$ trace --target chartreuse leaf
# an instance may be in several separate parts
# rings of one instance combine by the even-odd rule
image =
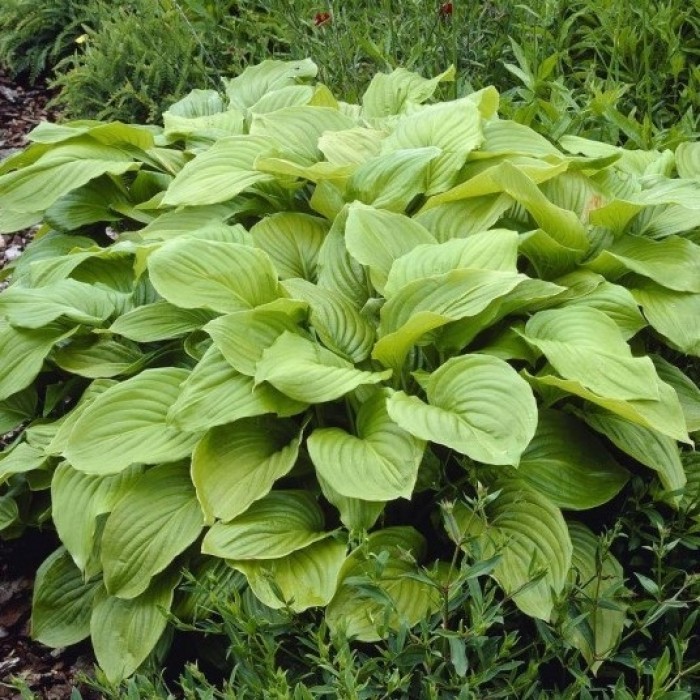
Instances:
[[[371,533],[365,546],[354,550],[348,557],[339,573],[338,590],[326,609],[326,620],[331,630],[336,631],[341,630],[348,636],[364,642],[380,641],[391,630],[398,630],[403,624],[410,627],[427,618],[440,607],[440,597],[438,589],[412,577],[419,572],[417,565],[400,552],[407,552],[418,559],[425,548],[425,542],[420,534],[411,527],[395,527]],[[376,575],[376,565],[367,554],[372,554],[387,557],[381,573]],[[358,584],[367,586],[375,595],[371,597],[358,591]]]
[[[200,206],[225,202],[258,183],[270,182],[274,179],[268,174],[257,171],[254,166],[255,159],[272,151],[269,139],[251,135],[237,135],[219,139],[208,149],[191,160],[176,176],[166,191],[162,201],[163,206],[195,205]]]
[[[545,138],[527,126],[510,120],[499,119],[484,122],[483,127],[484,142],[478,152],[473,155],[492,158],[499,155],[527,155],[543,159],[549,156],[561,158],[563,154]]]
[[[319,476],[342,496],[371,501],[388,501],[402,497],[408,499],[412,495],[425,447],[425,443],[397,425],[387,413],[388,391],[379,391],[361,405],[356,421],[356,436],[338,428],[317,428],[307,439],[307,448]]]
[[[395,260],[422,244],[436,243],[434,237],[422,226],[407,216],[379,209],[357,202],[349,206],[345,232],[345,241],[348,252],[358,261],[369,268],[372,283],[379,292],[383,292],[389,272]]]
[[[656,431],[640,425],[608,412],[587,408],[582,414],[587,423],[595,430],[604,435],[618,448],[639,462],[656,471],[663,486],[668,492],[677,492],[685,486],[686,480],[677,443],[671,438]],[[679,501],[677,496],[674,501]]]
[[[151,148],[154,144],[153,134],[147,127],[133,124],[124,124],[120,122],[105,123],[97,120],[80,120],[64,124],[57,124],[44,121],[38,124],[30,133],[27,138],[34,143],[54,144],[73,139],[82,135],[89,134],[91,138],[100,143],[108,145],[132,145],[144,150]]]
[[[423,103],[433,95],[440,82],[447,81],[453,81],[455,77],[455,70],[452,65],[448,70],[432,79],[428,79],[402,68],[398,68],[389,74],[377,73],[372,79],[362,99],[362,116],[370,120],[395,115],[401,114],[414,105]]]
[[[226,523],[220,522],[214,524],[207,533],[202,544],[202,553],[232,560],[260,560],[281,558],[329,536],[328,532],[323,531],[324,522],[323,513],[312,495],[305,491],[273,491],[251,504],[243,513]]]
[[[591,391],[607,398],[619,400],[658,400],[657,374],[649,357],[633,357],[631,351],[615,322],[602,312],[592,308],[575,306],[538,312],[527,323],[523,337],[544,354],[557,372],[565,378],[579,382]]]
[[[86,574],[86,578],[98,573],[94,565],[88,568],[94,548],[98,517],[110,512],[124,491],[139,478],[142,468],[134,467],[114,476],[97,477],[77,471],[65,461],[59,465],[54,473],[51,484],[52,519],[61,540],[78,568]]]
[[[283,289],[293,298],[308,303],[311,311],[310,322],[323,344],[336,353],[356,363],[360,362],[369,356],[375,339],[375,328],[342,294],[325,289],[301,279],[289,279],[282,283]]]
[[[480,111],[474,102],[466,98],[419,108],[413,113],[398,121],[395,129],[384,141],[382,146],[383,152],[390,153],[399,149],[438,147],[441,151],[440,155],[431,163],[427,177],[427,196],[446,190],[453,185],[456,175],[465,162],[469,153],[479,147],[483,142],[482,121]]]
[[[189,374],[186,370],[171,367],[145,370],[138,375],[110,388],[92,402],[76,422],[64,452],[65,458],[78,470],[90,474],[114,474],[134,463],[153,463],[176,460],[189,455],[198,438],[196,434],[186,433],[167,424],[166,419],[168,411],[180,392],[179,387]]]
[[[35,413],[38,400],[36,389],[31,386],[12,395],[0,402],[0,434],[4,434],[9,432],[16,428],[20,423],[33,417]]]
[[[236,421],[243,418],[271,413],[283,416],[294,415],[306,409],[306,404],[295,401],[268,385],[256,386],[253,378],[242,374],[233,369],[216,347],[210,347],[186,381],[182,384],[180,393],[167,414],[167,422],[191,431],[205,430],[211,427]]]
[[[623,401],[602,396],[591,391],[578,381],[565,379],[552,375],[542,374],[535,377],[524,371],[523,374],[529,382],[544,393],[551,392],[552,388],[565,394],[571,394],[582,398],[636,424],[656,431],[677,440],[690,443],[690,439],[686,431],[684,415],[677,395],[673,388],[657,378],[655,384],[659,396],[658,400],[633,400]]]
[[[159,300],[153,303],[138,307],[118,317],[110,327],[109,331],[134,341],[144,343],[166,340],[182,336],[201,327],[214,317],[216,313],[202,309],[184,309],[163,300]]]
[[[235,78],[224,81],[227,96],[231,105],[241,110],[245,110],[251,107],[267,94],[285,87],[296,84],[300,80],[316,77],[318,69],[311,59],[292,61],[285,61],[267,60],[253,66],[248,66],[240,75]]]
[[[522,455],[517,474],[530,486],[547,497],[555,505],[563,509],[582,510],[602,505],[612,499],[625,485],[630,474],[615,461],[600,441],[585,425],[572,416],[552,409],[540,409],[536,434]]]
[[[149,256],[148,265],[151,281],[159,294],[174,305],[184,308],[207,308],[223,313],[246,310],[272,301],[278,297],[277,273],[268,256],[263,252],[251,247],[232,243],[196,242],[189,240],[175,240],[164,245]]]
[[[41,565],[37,572],[34,587],[32,606],[31,631],[32,638],[50,647],[63,647],[78,643],[89,636],[92,605],[96,595],[102,586],[100,581],[84,582],[82,573],[76,566],[67,550],[61,547],[50,555]]]
[[[357,168],[348,182],[346,197],[348,201],[359,200],[378,209],[385,209],[395,212],[403,212],[416,197],[426,191],[427,179],[431,163],[437,159],[441,152],[437,147],[426,147],[398,150],[372,158]]]
[[[255,375],[257,361],[261,359],[263,351],[271,345],[284,331],[299,332],[298,324],[305,315],[304,304],[293,306],[289,301],[287,307],[268,305],[247,311],[242,311],[217,318],[206,325],[204,329],[212,338],[215,345],[230,365],[239,372],[251,376]]]
[[[404,429],[420,439],[443,444],[479,462],[501,465],[516,464],[535,433],[538,413],[534,397],[526,382],[503,360],[487,355],[465,355],[448,360],[427,378],[424,384],[427,396],[427,403],[416,397],[398,391],[387,400],[388,415]]]
[[[0,318],[0,356],[3,360],[0,364],[0,401],[4,400],[29,386],[41,370],[45,359],[55,344],[76,332],[58,324],[53,324],[43,328],[33,329],[15,328],[8,324],[4,319]]]
[[[572,546],[572,566],[569,579],[580,587],[580,595],[577,599],[578,614],[587,613],[587,617],[574,628],[565,628],[568,640],[581,651],[594,673],[616,648],[622,635],[626,614],[627,604],[624,599],[624,576],[622,568],[617,559],[608,551],[600,551],[601,546],[597,537],[585,525],[572,520],[568,525]]]
[[[18,504],[14,497],[8,494],[0,495],[0,532],[11,528],[17,524],[20,518]]]
[[[363,307],[370,295],[368,288],[369,284],[362,266],[347,250],[344,234],[348,211],[346,207],[336,216],[332,226],[319,252],[318,263],[318,286],[327,289],[341,293],[358,309]]]
[[[360,165],[371,158],[379,155],[384,134],[382,131],[363,127],[358,127],[347,130],[328,132],[324,133],[319,139],[318,146],[329,163],[338,166],[355,166]]]
[[[110,594],[123,598],[133,598],[145,592],[153,577],[162,571],[197,538],[204,525],[203,516],[185,463],[174,463],[155,466],[125,486],[119,499],[107,519],[102,537],[101,558],[104,570],[105,587]]]
[[[268,418],[245,418],[228,425],[216,427],[207,432],[194,450],[191,473],[199,501],[207,519],[213,522],[214,518],[229,521],[247,511],[251,504],[268,495],[276,481],[287,474],[297,461],[301,437],[290,423]]]
[[[146,591],[137,597],[129,599],[119,598],[102,594],[97,597],[90,620],[90,631],[94,650],[99,664],[110,682],[116,683],[133,674],[149,655],[159,640],[167,625],[167,618],[163,611],[169,612],[178,578],[167,572],[154,580]]]
[[[327,222],[320,218],[297,212],[285,212],[270,215],[253,226],[250,232],[256,246],[265,251],[273,262],[281,279],[300,277],[314,283],[317,278],[317,264],[318,254],[328,229]]]
[[[0,453],[0,484],[2,484],[15,474],[23,474],[43,467],[47,459],[47,456],[44,451],[25,442],[21,442],[11,449]]]
[[[318,140],[324,132],[346,130],[356,125],[353,119],[332,108],[307,105],[286,107],[271,113],[253,115],[250,131],[251,136],[275,145],[275,153],[279,154],[295,163],[310,166],[320,160],[321,154],[318,148]]]
[[[258,362],[255,380],[256,384],[266,381],[291,398],[305,403],[319,403],[339,398],[361,385],[378,383],[390,377],[391,371],[375,372],[358,370],[353,365],[332,352],[300,336],[285,331],[270,347],[263,352],[262,359]]]
[[[120,175],[140,167],[128,153],[117,148],[103,145],[88,139],[60,145],[49,150],[41,156],[32,164],[20,169],[0,175],[0,209],[16,213],[31,213],[44,211],[65,194],[84,185],[88,182],[105,174]]]
[[[700,292],[700,247],[684,238],[670,237],[657,241],[630,235],[625,235],[615,240],[611,248],[604,250],[586,266],[610,279],[617,279],[629,271],[650,279],[663,287],[682,292]]]
[[[255,596],[268,607],[276,609],[288,606],[295,612],[300,612],[312,607],[326,606],[336,592],[338,575],[346,557],[346,543],[327,537],[281,558],[264,560],[235,560],[229,562],[233,567],[244,574]]]
[[[493,301],[507,294],[527,278],[519,273],[472,269],[458,269],[444,274],[415,280],[401,288],[381,309],[381,320],[378,331],[379,338],[372,353],[373,358],[394,369],[400,370],[411,347],[427,332],[451,322],[480,313]]]
[[[639,280],[630,285],[630,290],[638,303],[642,306],[643,312],[652,327],[662,335],[668,339],[673,346],[690,355],[700,356],[700,294],[673,291],[660,286],[652,282]]]
[[[302,106],[310,104],[314,96],[314,87],[307,85],[289,85],[272,91],[261,97],[254,105],[250,107],[250,113],[255,114],[271,113],[292,106]]]
[[[350,531],[370,530],[375,524],[385,507],[385,502],[371,501],[345,497],[333,489],[330,484],[317,474],[317,479],[325,498],[338,509],[341,522]]]
[[[685,374],[677,367],[659,356],[651,355],[657,372],[661,380],[673,387],[676,392],[682,408],[686,421],[688,432],[700,431],[700,388]]]
[[[491,486],[499,495],[488,505],[485,517],[460,504],[455,507],[454,516],[461,531],[463,546],[468,549],[471,540],[476,539],[480,545],[483,558],[500,557],[492,576],[523,612],[532,617],[547,620],[551,617],[556,599],[563,589],[571,566],[572,546],[566,523],[559,509],[544,496],[513,475],[495,479]]]
[[[678,145],[675,151],[675,162],[678,174],[682,178],[700,178],[700,145],[696,142],[686,142]]]
[[[463,239],[456,239],[437,244],[419,244],[395,260],[391,266],[384,289],[385,297],[390,298],[406,285],[420,279],[444,274],[456,269],[465,268],[473,268],[517,272],[518,233],[504,229],[494,229],[470,235]]]
[[[148,358],[135,343],[125,340],[121,340],[104,337],[92,337],[88,336],[75,339],[64,346],[53,351],[50,358],[58,367],[73,374],[93,379],[111,377],[124,374],[132,374],[142,368]]]

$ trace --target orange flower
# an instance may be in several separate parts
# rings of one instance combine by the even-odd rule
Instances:
[[[332,15],[328,12],[320,12],[315,15],[314,20],[314,26],[319,27],[324,26],[328,24],[332,21]]]

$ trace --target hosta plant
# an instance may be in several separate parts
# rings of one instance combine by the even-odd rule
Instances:
[[[36,240],[8,271],[13,283],[0,295],[0,425],[19,432],[0,457],[0,532],[13,536],[26,524],[51,518],[63,544],[37,572],[32,634],[48,645],[65,646],[91,636],[97,659],[111,681],[129,676],[165,636],[167,609],[184,616],[194,605],[180,585],[182,575],[218,572],[223,585],[244,586],[263,606],[300,611],[321,606],[331,630],[368,642],[450,608],[460,559],[481,564],[523,614],[550,623],[578,648],[594,671],[615,648],[625,623],[625,576],[613,554],[599,549],[596,537],[632,472],[659,483],[658,496],[670,508],[688,508],[697,498],[698,463],[691,436],[700,429],[700,390],[683,371],[700,352],[700,146],[686,143],[674,152],[628,151],[575,137],[552,144],[528,128],[498,117],[498,93],[492,87],[451,102],[429,104],[433,91],[451,72],[429,80],[402,70],[376,75],[360,104],[346,104],[313,80],[317,68],[310,61],[261,63],[226,83],[225,93],[197,90],[165,112],[161,128],[85,121],[37,126],[29,147],[0,165],[0,221],[5,232],[41,222]],[[564,599],[573,586],[582,594],[568,606]]]

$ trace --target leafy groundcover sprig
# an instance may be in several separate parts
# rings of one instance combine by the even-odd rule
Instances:
[[[445,103],[428,103],[439,82],[452,79],[452,70],[429,80],[401,69],[374,77],[360,104],[345,104],[313,80],[317,66],[307,61],[261,63],[226,83],[225,94],[197,89],[163,114],[163,128],[85,121],[37,126],[28,148],[0,164],[0,229],[6,232],[41,223],[36,240],[8,270],[13,282],[0,296],[0,431],[21,430],[0,458],[0,534],[16,537],[27,524],[52,520],[64,545],[44,562],[37,575],[32,623],[34,637],[51,646],[67,646],[90,636],[98,660],[111,683],[134,674],[167,631],[166,611],[185,612],[194,605],[181,577],[203,576],[227,562],[232,587],[247,587],[263,606],[299,612],[321,606],[329,629],[366,642],[449,611],[463,558],[490,576],[523,614],[554,624],[594,670],[614,651],[625,627],[628,605],[624,582],[629,575],[586,523],[586,512],[613,501],[634,473],[658,484],[658,498],[675,510],[697,506],[700,469],[692,437],[700,428],[700,389],[668,357],[697,357],[700,347],[700,145],[683,143],[675,152],[631,151],[571,136],[554,145],[530,129],[498,117],[499,94],[492,87]],[[579,593],[575,607],[560,605],[572,585]]]

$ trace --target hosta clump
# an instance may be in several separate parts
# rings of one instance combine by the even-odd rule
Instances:
[[[602,552],[583,512],[608,503],[623,489],[632,470],[660,482],[659,496],[673,508],[685,508],[698,494],[683,487],[698,475],[691,434],[700,429],[700,390],[668,357],[697,357],[700,347],[700,145],[687,143],[671,153],[628,151],[569,136],[555,146],[529,129],[497,117],[498,95],[493,87],[448,103],[426,104],[444,75],[430,81],[402,70],[376,76],[359,106],[340,102],[322,85],[313,85],[313,63],[261,63],[226,84],[226,94],[197,90],[164,114],[162,129],[85,121],[36,127],[29,147],[0,166],[0,219],[5,232],[43,221],[37,239],[11,269],[12,285],[0,295],[0,423],[3,431],[23,428],[0,458],[2,533],[13,536],[24,524],[48,518],[45,491],[50,488],[51,516],[63,543],[37,573],[33,636],[51,645],[68,645],[91,635],[97,658],[111,680],[128,676],[143,662],[166,629],[163,609],[192,610],[178,584],[184,569],[202,573],[226,561],[263,605],[300,611],[322,606],[330,628],[369,642],[401,624],[415,624],[450,603],[454,553],[494,562],[487,570],[523,613],[558,626],[594,669],[614,650],[625,620],[624,573],[611,553]],[[586,593],[578,607],[560,605],[573,585]]]

